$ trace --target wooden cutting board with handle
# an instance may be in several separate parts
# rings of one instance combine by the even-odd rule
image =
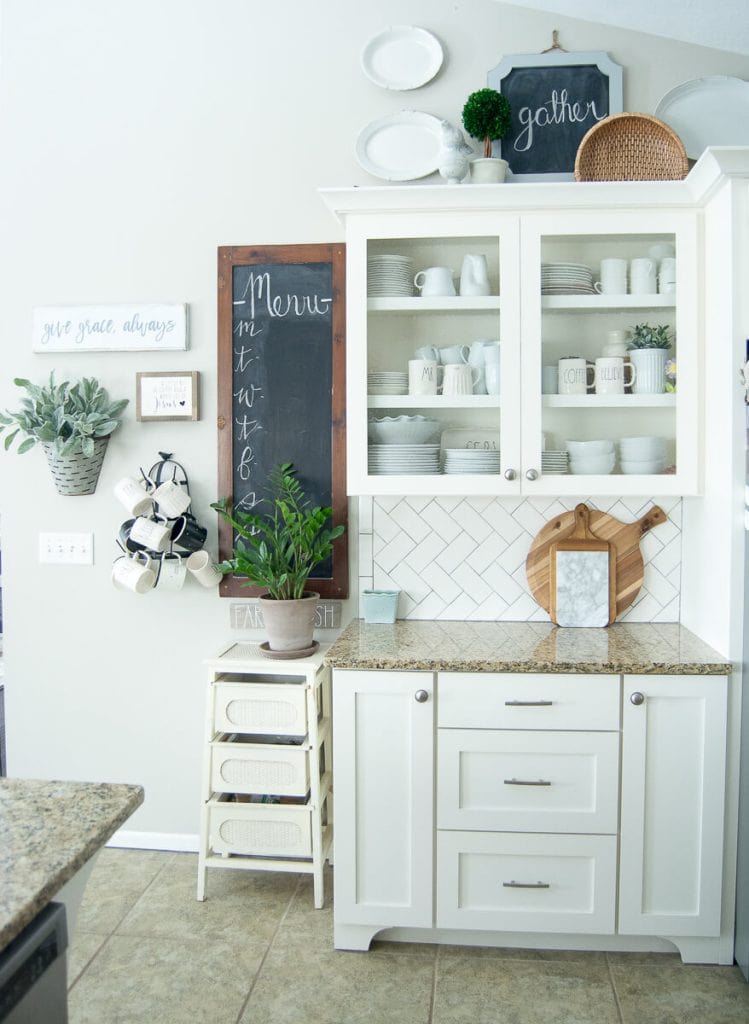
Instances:
[[[589,509],[588,524],[590,530],[596,538],[609,541],[615,550],[615,584],[616,616],[620,615],[636,598],[644,580],[644,567],[640,546],[641,537],[655,526],[668,521],[665,512],[655,504],[644,515],[634,522],[625,523],[606,513]],[[549,560],[551,545],[568,538],[575,528],[575,514],[573,510],[561,514],[548,522],[535,537],[526,560],[526,573],[531,593],[539,605],[548,613],[551,609],[550,572]]]
[[[590,510],[583,502],[575,506],[573,530],[566,538],[554,540],[549,550],[549,571],[550,617],[556,625],[574,627],[606,627],[616,618],[616,565],[615,550],[609,541],[594,537],[589,525]]]

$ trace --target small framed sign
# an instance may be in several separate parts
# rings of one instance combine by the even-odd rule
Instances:
[[[194,420],[199,420],[199,400],[198,393],[199,371],[166,371],[162,372],[136,372],[136,421]]]
[[[508,54],[487,76],[488,85],[506,97],[511,107],[511,129],[502,141],[494,143],[495,155],[507,160],[514,180],[574,180],[575,157],[581,140],[588,130],[605,117],[622,111],[622,67],[614,63],[606,52],[567,52],[560,48],[541,54]]]

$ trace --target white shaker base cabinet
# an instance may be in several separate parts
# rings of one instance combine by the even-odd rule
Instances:
[[[686,962],[729,962],[722,929],[727,678],[722,676],[540,674],[333,670],[334,765],[337,811],[334,917],[336,948],[366,950],[376,933],[388,939],[539,948],[665,950],[677,947]]]

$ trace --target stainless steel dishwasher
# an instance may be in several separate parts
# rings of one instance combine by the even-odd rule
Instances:
[[[64,904],[52,902],[40,912],[34,919],[0,954],[0,1023],[5,1024],[68,1024],[66,952],[68,943],[65,908]]]

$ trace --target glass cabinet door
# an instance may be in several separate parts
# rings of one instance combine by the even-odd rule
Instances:
[[[517,493],[519,486],[520,446],[519,410],[520,396],[519,250],[518,220],[514,216],[442,213],[438,219],[429,214],[359,217],[347,237],[347,291],[348,483],[350,494],[482,494]]]
[[[524,216],[522,226],[522,294],[523,488],[527,493],[684,494],[697,492],[698,407],[697,402],[697,272],[695,219],[688,215],[625,210],[612,213],[585,212]]]

